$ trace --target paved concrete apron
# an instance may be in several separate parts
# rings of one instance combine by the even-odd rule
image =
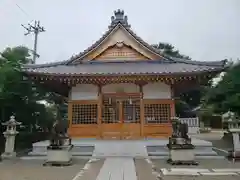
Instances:
[[[96,180],[137,180],[136,171],[134,162],[132,158],[107,158],[104,163],[99,173]]]
[[[141,142],[135,141],[124,141],[124,140],[120,142],[118,141],[106,141],[101,143],[97,143],[95,146],[95,149],[93,153],[93,156],[102,157],[113,157],[111,156],[118,157],[148,157],[147,150],[144,143],[140,141]]]

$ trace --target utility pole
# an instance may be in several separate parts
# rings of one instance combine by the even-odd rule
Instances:
[[[30,51],[34,52],[33,53],[33,57],[32,64],[35,64],[37,56],[38,58],[39,56],[39,54],[37,54],[37,50],[38,36],[40,32],[45,32],[45,30],[43,26],[40,26],[40,21],[34,21],[34,25],[28,24],[28,27],[27,27],[23,25],[22,26],[23,28],[27,30],[27,32],[23,35],[29,35],[30,33],[34,33],[34,49]]]

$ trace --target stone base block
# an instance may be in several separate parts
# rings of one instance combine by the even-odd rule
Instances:
[[[169,150],[169,156],[168,163],[173,164],[184,164],[191,165],[195,165],[199,164],[195,161],[195,154],[194,149],[173,149]]]
[[[71,165],[72,159],[71,149],[73,148],[73,145],[68,145],[70,146],[63,146],[56,148],[55,146],[54,148],[48,147],[47,152],[47,161],[43,164],[46,165]]]
[[[229,151],[228,155],[228,159],[230,159],[234,161],[239,161],[240,159],[240,150],[238,151]]]
[[[2,159],[11,159],[16,157],[16,152],[5,152],[1,155]]]

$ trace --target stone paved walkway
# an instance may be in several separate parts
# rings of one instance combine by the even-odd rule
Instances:
[[[137,180],[136,171],[134,162],[132,158],[107,158],[104,163],[103,167],[102,167],[98,176],[96,180]]]
[[[116,141],[104,141],[96,144],[95,147],[93,154],[93,158],[94,156],[99,157],[137,157],[135,156],[142,157],[147,157],[148,155],[147,150],[145,146],[144,141],[120,141],[122,142]]]

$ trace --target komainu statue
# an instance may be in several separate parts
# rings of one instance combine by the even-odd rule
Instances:
[[[62,165],[60,166],[67,165],[71,165],[72,163],[72,156],[71,151],[73,147],[73,146],[71,143],[71,138],[68,137],[67,132],[67,128],[66,123],[62,120],[56,120],[54,124],[53,125],[51,133],[50,144],[47,148],[47,159],[45,163],[42,165],[48,165],[57,166]]]
[[[68,144],[66,145],[70,145],[71,144],[71,140],[67,134],[67,128],[66,123],[62,120],[56,120],[54,124],[53,125],[51,133],[50,144],[50,146],[63,146],[66,142],[68,139]]]
[[[195,155],[194,150],[195,149],[194,145],[191,144],[191,139],[188,135],[188,126],[186,123],[182,123],[178,120],[180,119],[175,118],[173,122],[172,120],[172,126],[173,132],[171,137],[169,137],[169,142],[167,145],[167,146],[169,150],[169,156],[168,163],[173,164],[180,164],[195,165],[199,164],[193,159],[195,159]]]

